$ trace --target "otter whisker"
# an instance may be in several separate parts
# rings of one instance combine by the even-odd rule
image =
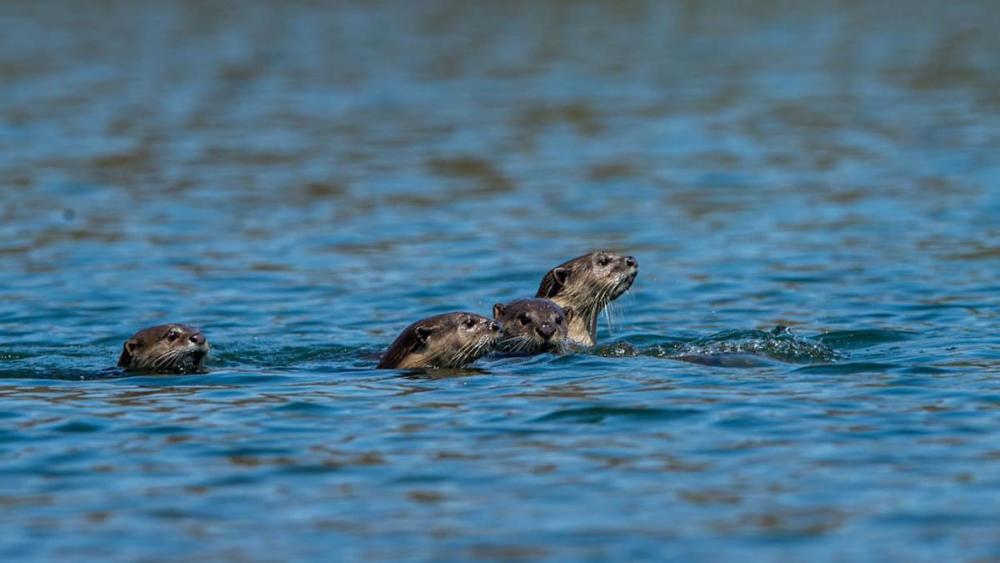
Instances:
[[[526,352],[532,345],[532,339],[525,335],[517,335],[504,338],[499,344],[498,348],[502,349],[503,351],[516,354]]]
[[[519,336],[514,344],[515,351],[519,353],[528,352],[534,348],[534,340],[529,336]]]
[[[471,343],[464,343],[463,345],[451,353],[443,363],[443,367],[456,367],[464,363],[466,352],[471,348]]]
[[[502,342],[505,348],[508,348],[512,350],[519,351],[526,343],[527,339],[528,338],[522,335],[517,336],[509,337]]]
[[[172,349],[168,349],[151,359],[151,364],[155,366],[168,362],[170,358],[176,351]]]
[[[164,370],[171,369],[178,354],[178,350],[170,350],[154,358],[151,367],[156,370]]]
[[[172,371],[187,371],[193,369],[195,364],[193,356],[196,351],[195,349],[184,348],[170,351],[170,352],[159,357],[156,369]]]
[[[491,336],[482,336],[479,340],[477,345],[473,351],[473,358],[479,358],[487,352],[494,340]]]
[[[482,347],[473,343],[472,345],[465,348],[459,359],[460,364],[470,363],[481,356],[480,352]]]
[[[533,350],[535,342],[531,337],[526,336],[521,339],[518,345],[519,351],[523,352],[527,352]]]
[[[179,350],[170,356],[169,360],[169,369],[177,371],[181,366],[182,362],[187,358],[188,354],[186,350]]]
[[[477,341],[473,341],[470,345],[466,347],[462,357],[464,363],[473,360],[477,357],[477,351],[479,347]]]
[[[457,366],[473,361],[479,357],[477,354],[477,350],[480,346],[480,339],[474,340],[463,345],[453,356],[453,362],[455,362]]]
[[[611,333],[617,332],[618,326],[617,319],[618,321],[618,312],[617,305],[612,302],[607,304],[604,311],[605,313],[605,319],[608,325],[609,331]]]

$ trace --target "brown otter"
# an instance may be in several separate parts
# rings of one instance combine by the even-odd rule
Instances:
[[[500,334],[500,326],[495,322],[478,314],[463,312],[454,312],[426,318],[409,325],[395,340],[384,355],[377,367],[381,369],[458,368],[469,364],[493,350]]]
[[[568,261],[552,269],[544,276],[536,296],[550,299],[564,309],[569,308],[575,312],[569,323],[569,338],[587,346],[596,344],[597,318],[606,305],[623,294],[630,288],[638,273],[638,263],[633,256],[622,256],[608,251],[596,251]]]
[[[494,319],[500,323],[502,328],[501,338],[497,347],[499,351],[514,354],[532,355],[547,352],[562,352],[568,333],[568,321],[573,315],[572,309],[564,310],[549,299],[521,299],[505,304],[495,304],[493,309]]]
[[[199,329],[183,324],[166,324],[143,329],[124,343],[123,350],[117,365],[129,371],[141,371],[157,373],[184,373],[199,372],[204,370],[202,363],[209,350],[209,344]]]

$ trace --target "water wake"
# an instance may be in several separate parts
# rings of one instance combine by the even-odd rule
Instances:
[[[727,330],[694,340],[659,343],[646,346],[637,346],[625,341],[619,341],[598,345],[589,352],[604,357],[619,357],[646,356],[686,361],[700,364],[739,367],[770,365],[776,362],[796,364],[820,364],[845,359],[847,355],[818,340],[793,334],[786,326],[779,326],[770,331],[754,330]]]

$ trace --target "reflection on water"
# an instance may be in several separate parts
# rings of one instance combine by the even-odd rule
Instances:
[[[713,2],[339,3],[77,3],[54,0],[0,5],[0,474],[0,557],[14,558],[501,559],[803,558],[987,559],[1000,553],[997,388],[1000,132],[1000,51],[992,2],[812,6],[763,1],[740,7]],[[411,320],[450,310],[490,311],[492,304],[531,295],[547,269],[595,247],[629,251],[644,264],[634,288],[601,320],[601,345],[590,355],[483,360],[475,369],[410,377],[372,370],[381,350]],[[169,320],[198,324],[212,340],[211,375],[121,378],[112,368],[122,341],[139,328]]]

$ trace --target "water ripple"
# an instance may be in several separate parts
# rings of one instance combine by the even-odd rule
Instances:
[[[406,3],[101,3],[98,10],[55,0],[0,5],[0,509],[2,560],[792,560],[992,560],[1000,551],[998,267],[1000,64],[995,2],[815,4],[628,1],[573,4],[542,0],[516,5],[435,0]],[[401,373],[373,368],[402,327],[419,318],[456,309],[489,314],[494,303],[534,295],[544,271],[596,247],[629,252],[642,264],[635,286],[600,318],[598,347],[565,355],[484,359],[469,369]],[[139,328],[171,320],[198,325],[213,343],[207,373],[177,377],[127,374],[114,367],[123,342]]]

